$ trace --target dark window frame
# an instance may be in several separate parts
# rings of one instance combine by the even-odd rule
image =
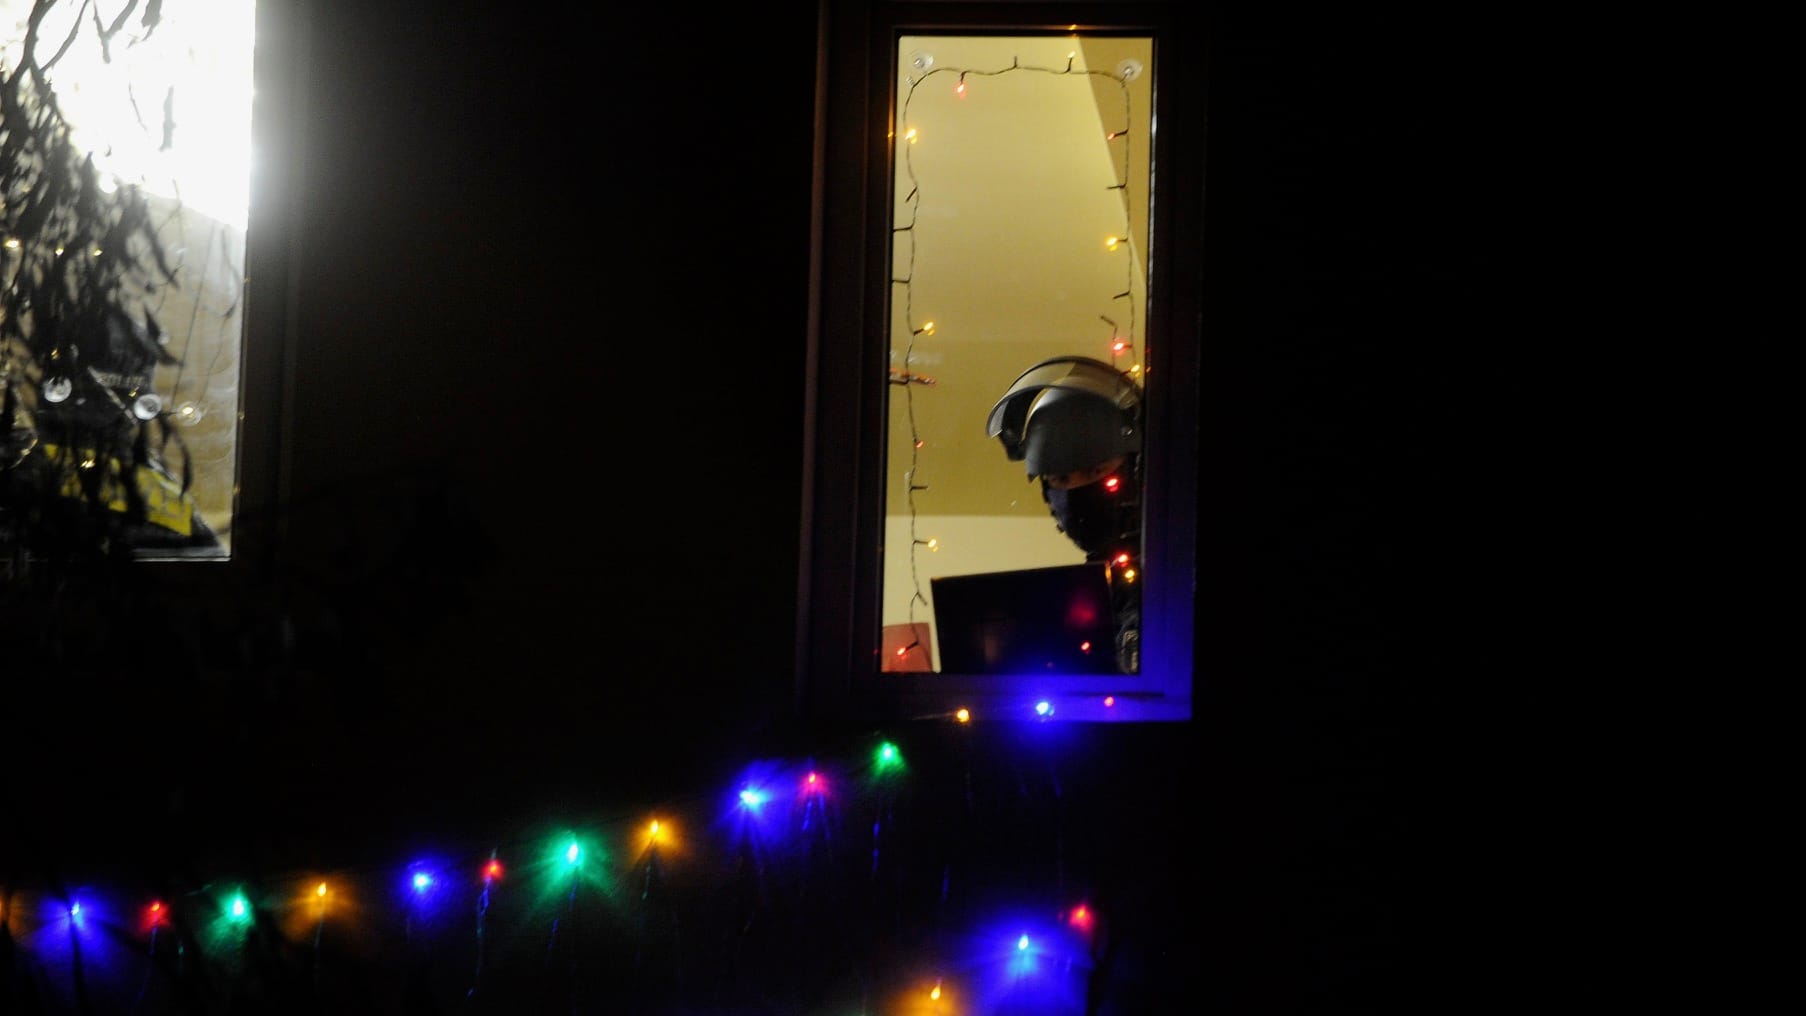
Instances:
[[[1198,411],[1203,248],[1204,52],[1200,19],[1183,3],[995,3],[823,0],[818,55],[816,133],[796,658],[798,709],[815,722],[852,723],[950,716],[964,706],[976,720],[1038,720],[1034,702],[1048,701],[1054,719],[1141,722],[1189,721],[1196,670]],[[1146,562],[1142,670],[1138,675],[1036,677],[882,672],[879,646],[884,525],[892,143],[896,40],[903,35],[943,32],[998,34],[1065,30],[1146,33],[1154,37],[1156,88],[1148,322],[1149,352],[1144,548]]]

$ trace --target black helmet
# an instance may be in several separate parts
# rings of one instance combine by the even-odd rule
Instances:
[[[1140,390],[1132,379],[1104,362],[1085,357],[1063,356],[1041,361],[1020,375],[988,414],[987,435],[999,438],[1010,461],[1024,461],[1029,477],[1071,473],[1119,457],[1137,454],[1141,449]]]

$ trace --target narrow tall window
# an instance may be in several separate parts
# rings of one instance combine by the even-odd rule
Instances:
[[[239,444],[246,236],[249,203],[255,4],[246,0],[173,0],[160,4],[95,5],[44,0],[0,0],[0,244],[0,374],[6,399],[0,426],[0,465],[6,480],[0,542],[30,555],[75,533],[74,518],[142,559],[226,559],[232,555]]]
[[[827,0],[822,44],[817,218],[820,242],[813,292],[798,641],[799,691],[814,717],[1147,721],[1189,720],[1194,669],[1202,278],[1203,102],[1202,29],[1189,4],[933,3]]]
[[[1145,577],[1141,548],[1139,387],[1145,375],[1152,59],[1151,37],[1055,35],[905,35],[898,40],[892,228],[892,279],[884,595],[885,669],[1134,673],[1134,585]],[[1031,419],[1038,432],[1032,455],[1021,432]],[[1069,506],[1083,499],[1085,519]],[[1086,484],[1062,482],[1082,472]]]

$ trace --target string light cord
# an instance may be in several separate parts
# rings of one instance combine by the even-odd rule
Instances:
[[[643,961],[644,950],[645,924],[650,908],[649,898],[655,887],[664,905],[664,916],[668,919],[671,931],[672,976],[677,987],[677,993],[681,997],[683,980],[682,923],[677,907],[667,891],[666,877],[655,838],[648,845],[648,856],[646,878],[641,898],[646,905],[641,909],[639,952],[636,956],[636,967]]]
[[[136,1013],[142,1006],[156,970],[157,938],[158,928],[153,924],[150,930],[147,954],[149,958],[146,963],[145,973],[135,997],[130,1011]]]
[[[68,933],[70,944],[72,986],[79,1011],[86,1013],[91,1011],[88,994],[80,937],[76,920],[72,917],[68,924]],[[70,904],[72,909],[79,904]]]
[[[326,905],[324,891],[318,895],[318,910],[312,942],[311,958],[312,976],[316,995],[319,990],[322,972],[320,951],[325,923]],[[324,889],[323,882],[320,889]]]
[[[465,995],[467,1001],[474,998],[482,981],[486,952],[485,924],[490,903],[490,892],[499,866],[499,846],[491,849],[488,863],[483,870],[483,883],[476,905],[475,939],[476,955],[471,984]]]
[[[1056,880],[1056,894],[1063,898],[1066,892],[1065,879],[1064,824],[1062,787],[1053,761],[1049,759],[1048,772],[1054,800],[1054,853]]]

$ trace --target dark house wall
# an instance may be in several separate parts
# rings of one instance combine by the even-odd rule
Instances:
[[[746,759],[838,743],[789,725],[799,495],[815,28],[813,4],[764,5],[752,19],[460,4],[313,4],[302,95],[298,214],[287,279],[285,445],[247,453],[281,457],[273,565],[245,571],[229,593],[149,575],[74,597],[26,656],[42,685],[7,708],[9,875],[132,853],[147,869],[258,857],[264,865],[379,862],[420,828],[473,833],[621,801],[679,798],[728,779]],[[1195,722],[1177,727],[1078,731],[1062,762],[1077,865],[1102,873],[1141,922],[1146,997],[1203,998],[1238,1012],[1396,1012],[1418,981],[1414,875],[1436,866],[1403,789],[1436,764],[1418,754],[1431,710],[1414,679],[1429,668],[1439,619],[1418,580],[1446,495],[1423,479],[1458,345],[1488,328],[1476,294],[1474,108],[1463,99],[1460,47],[1422,46],[1399,24],[1298,23],[1228,11],[1214,19],[1206,243],[1211,271],[1205,364],[1201,643]],[[1004,734],[975,748],[980,768],[1006,779],[1021,746]],[[923,778],[957,781],[953,744],[928,741]],[[62,740],[71,714],[90,735],[79,753]]]

